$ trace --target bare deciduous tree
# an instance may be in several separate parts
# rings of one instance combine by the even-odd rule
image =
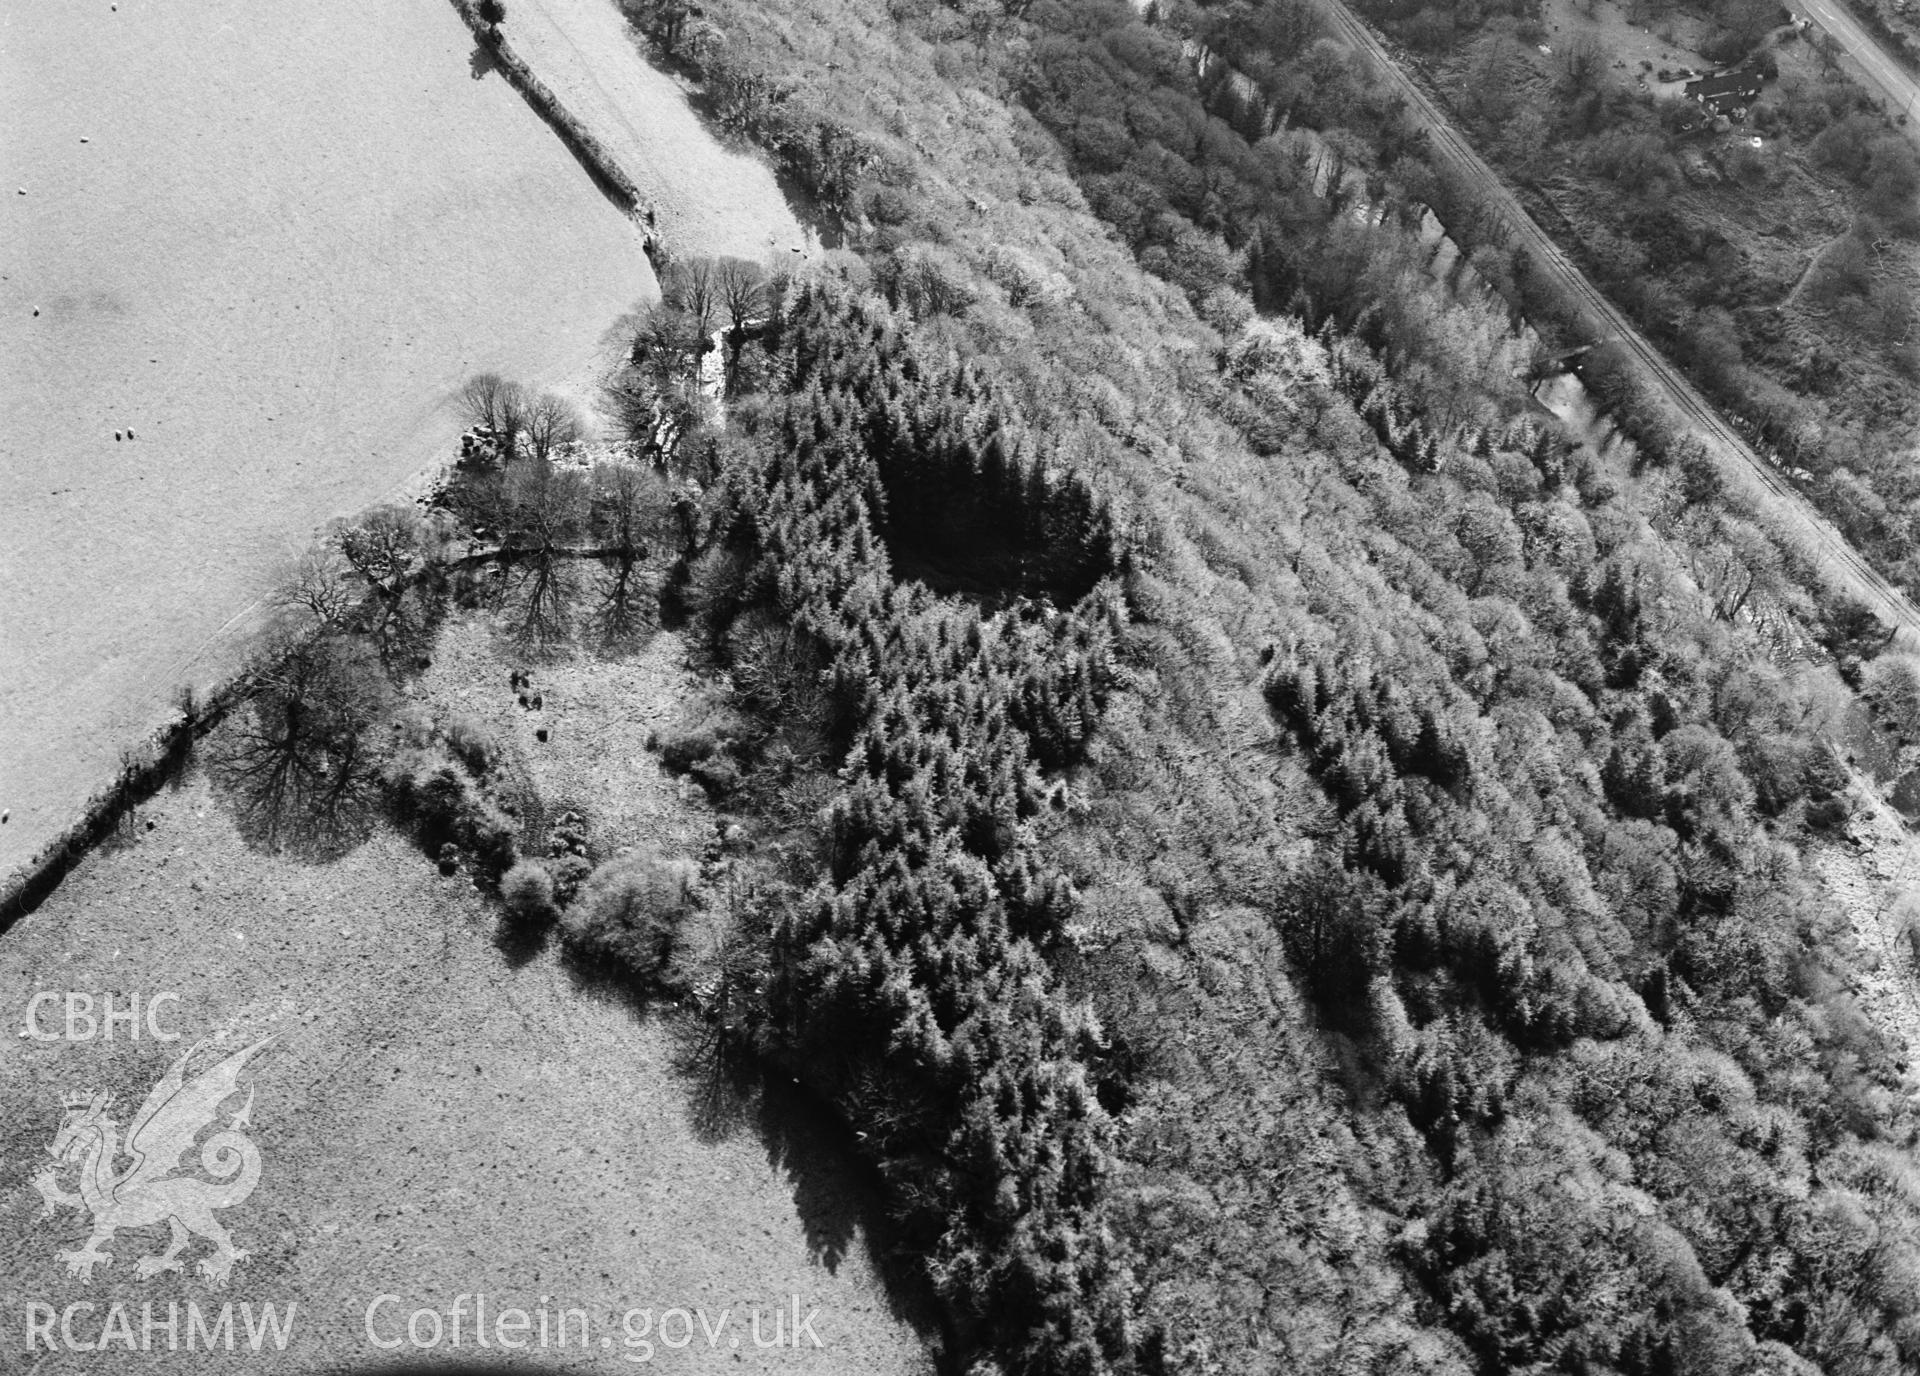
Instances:
[[[1569,39],[1561,48],[1562,65],[1570,87],[1574,90],[1583,92],[1597,85],[1606,67],[1606,52],[1593,36],[1581,34]]]
[[[741,618],[729,632],[728,644],[736,688],[747,702],[777,718],[816,728],[826,727],[830,706],[826,685],[827,663],[813,634],[787,621],[763,615]]]
[[[518,437],[525,424],[529,399],[525,387],[494,373],[482,373],[471,378],[456,395],[456,406],[468,423],[491,431],[499,444],[503,457],[510,458],[515,454]]]
[[[350,622],[364,590],[354,571],[333,545],[322,545],[310,549],[296,559],[280,580],[271,596],[272,604],[280,611],[293,614],[297,618],[310,618],[323,628],[338,629]]]
[[[644,445],[661,462],[667,462],[679,437],[695,423],[699,413],[697,331],[688,314],[664,302],[639,309],[624,324],[632,332],[627,364],[610,376],[602,392],[602,405],[626,437]]]
[[[346,635],[295,635],[271,642],[255,670],[255,690],[212,752],[215,783],[227,790],[243,835],[257,847],[320,859],[338,855],[366,836],[375,813],[378,782],[371,730],[385,715],[392,694],[366,643]]]
[[[726,324],[728,392],[732,393],[736,387],[741,352],[749,336],[750,329],[762,319],[767,309],[767,282],[765,270],[749,260],[730,256],[719,261],[716,270],[717,293]]]
[[[541,392],[529,402],[525,409],[524,432],[530,454],[534,461],[544,464],[551,461],[556,452],[578,441],[583,433],[583,424],[579,411],[570,401],[551,392]]]
[[[592,471],[590,492],[592,533],[603,549],[613,556],[643,559],[670,528],[671,495],[664,477],[655,469],[644,469],[628,464],[601,464]]]
[[[573,604],[577,582],[574,568],[567,560],[543,549],[508,564],[508,595],[512,616],[511,627],[515,642],[525,651],[538,654],[549,653],[565,643],[572,629]]]
[[[427,561],[436,537],[418,511],[410,506],[395,504],[373,508],[355,519],[335,523],[331,531],[331,543],[343,558],[381,596],[390,600],[397,596],[401,584]]]
[[[695,258],[674,266],[668,273],[663,288],[663,304],[685,316],[687,328],[692,337],[696,357],[705,353],[720,316],[722,307],[719,280],[713,259]]]
[[[335,523],[330,532],[330,543],[371,593],[359,628],[371,635],[389,666],[400,667],[416,658],[443,608],[443,557],[447,534],[444,524],[407,505],[394,504],[373,509],[352,520]]]
[[[750,326],[765,314],[767,307],[767,274],[760,265],[744,258],[728,257],[718,263],[716,271],[718,298],[731,333],[743,337]]]
[[[643,359],[647,370],[662,389],[689,386],[697,378],[698,362],[703,336],[695,319],[689,313],[663,302],[645,317],[636,345],[636,357]]]
[[[1823,30],[1816,29],[1809,39],[1809,45],[1820,58],[1823,74],[1834,74],[1841,70],[1840,58],[1844,51],[1837,39]]]
[[[620,371],[607,379],[601,392],[601,405],[622,435],[631,440],[645,444],[650,442],[658,421],[658,394],[650,379],[636,369],[629,368]]]

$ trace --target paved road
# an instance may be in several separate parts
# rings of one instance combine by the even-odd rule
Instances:
[[[1793,0],[1823,29],[1834,38],[1864,73],[1869,84],[1885,98],[1889,115],[1913,112],[1916,102],[1920,102],[1920,83],[1865,30],[1838,0]],[[1909,121],[1908,133],[1920,139],[1920,126]]]
[[[1613,337],[1638,365],[1645,381],[1663,395],[1695,434],[1727,464],[1746,469],[1769,495],[1781,525],[1818,555],[1838,581],[1892,627],[1920,635],[1920,609],[1876,570],[1787,481],[1778,469],[1758,455],[1697,391],[1639,332],[1632,322],[1596,289],[1454,128],[1449,118],[1392,58],[1374,34],[1339,0],[1320,0],[1327,17],[1381,75],[1404,93],[1413,112],[1427,128],[1432,150],[1478,187],[1487,204],[1500,213],[1535,264],[1554,278],[1581,309],[1592,338]]]

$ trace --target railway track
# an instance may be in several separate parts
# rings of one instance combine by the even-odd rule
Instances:
[[[1403,93],[1412,112],[1426,130],[1432,151],[1475,187],[1540,269],[1549,275],[1578,307],[1595,339],[1610,337],[1627,351],[1644,378],[1723,464],[1758,481],[1785,533],[1800,541],[1843,588],[1875,611],[1888,626],[1920,638],[1920,609],[1866,560],[1787,480],[1778,468],[1756,452],[1691,384],[1590,281],[1462,136],[1442,109],[1394,59],[1378,38],[1341,0],[1318,0],[1328,20],[1382,78]]]

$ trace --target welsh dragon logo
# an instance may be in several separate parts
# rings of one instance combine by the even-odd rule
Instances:
[[[198,1264],[199,1273],[216,1286],[225,1284],[234,1264],[248,1257],[215,1218],[215,1211],[239,1205],[254,1192],[262,1167],[258,1148],[242,1130],[249,1126],[254,1092],[249,1084],[246,1102],[200,1146],[199,1164],[212,1181],[175,1173],[202,1132],[217,1121],[222,1106],[239,1091],[238,1077],[247,1062],[275,1038],[268,1037],[228,1056],[188,1080],[187,1063],[209,1043],[201,1041],[177,1059],[149,1093],[130,1126],[123,1148],[117,1123],[106,1114],[112,1098],[105,1093],[67,1095],[65,1118],[48,1151],[61,1165],[43,1170],[32,1181],[44,1200],[44,1218],[64,1207],[92,1215],[92,1230],[83,1248],[56,1253],[71,1274],[90,1284],[94,1266],[111,1266],[114,1254],[101,1250],[118,1230],[143,1228],[165,1221],[171,1226],[171,1243],[164,1251],[138,1259],[134,1270],[141,1279],[184,1268],[179,1256],[197,1234],[216,1248]],[[60,1171],[78,1165],[78,1192],[61,1189]]]

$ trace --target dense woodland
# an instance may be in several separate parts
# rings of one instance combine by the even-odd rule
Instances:
[[[1704,59],[1744,66],[1766,79],[1766,92],[1743,124],[1717,130],[1692,102],[1657,99],[1588,35],[1549,34],[1540,5],[1362,4],[1355,7],[1415,54],[1459,122],[1592,278],[1767,450],[1799,470],[1808,495],[1895,580],[1916,588],[1912,446],[1920,365],[1914,238],[1920,231],[1920,158],[1910,137],[1844,72],[1837,44],[1787,27],[1785,10],[1767,0],[1728,0],[1682,7],[1665,0],[1633,0],[1626,17],[1663,35],[1692,33]],[[1602,357],[1590,381],[1620,398],[1618,361]],[[1789,255],[1767,245],[1796,238],[1803,250]]]
[[[1364,225],[1314,191],[1316,158],[1396,168],[1397,115],[1299,9],[1219,7],[1203,37],[1321,133],[1267,132],[1229,86],[1203,78],[1173,30],[1115,4],[1036,4],[1019,16],[928,7],[842,15],[828,40],[780,7],[709,8],[695,34],[640,9],[657,40],[706,78],[718,114],[817,183],[818,149],[847,154],[820,214],[859,256],[791,300],[784,399],[746,428],[719,535],[740,573],[703,603],[718,633],[765,608],[812,632],[849,746],[817,873],[775,902],[765,1009],[745,1018],[760,1049],[799,1068],[862,1129],[953,1315],[958,1344],[1016,1370],[1875,1371],[1920,1361],[1920,1212],[1900,1058],[1845,994],[1849,939],[1802,857],[1848,808],[1835,727],[1873,628],[1786,556],[1694,450],[1649,434],[1633,465],[1575,447],[1526,401],[1510,316],[1428,277],[1413,236],[1415,164],[1379,179],[1407,210]],[[1009,430],[1072,490],[1084,477],[1110,510],[1073,577],[1013,578],[1017,557],[957,580],[900,581],[941,537],[890,525],[904,437],[938,471],[958,392],[984,452]],[[897,72],[895,87],[856,91],[842,69]],[[1041,523],[1060,481],[1029,498]]]
[[[871,382],[822,386],[817,343],[799,344],[782,428],[755,436],[775,510],[833,508],[849,548],[878,554],[874,518],[894,489],[870,479],[903,427],[869,420],[865,453],[806,473],[792,407],[822,435],[906,377],[996,376],[1003,406],[1080,464],[1119,513],[1116,574],[1094,604],[1053,600],[1100,672],[1063,751],[1034,717],[968,720],[971,692],[943,687],[934,720],[925,674],[985,606],[1009,629],[1024,613],[935,583],[821,600],[871,616],[861,692],[894,715],[851,750],[821,877],[780,916],[763,1049],[800,1067],[865,1131],[960,1326],[1009,1370],[1901,1371],[1920,1359],[1920,1204],[1902,1059],[1845,993],[1850,939],[1802,858],[1849,808],[1836,724],[1875,628],[1781,550],[1693,448],[1646,432],[1634,463],[1578,449],[1526,401],[1523,348],[1500,306],[1433,281],[1413,238],[1417,186],[1444,203],[1385,101],[1299,8],[1220,6],[1192,17],[1295,123],[1274,134],[1230,84],[1202,77],[1174,30],[1112,3],[1040,4],[1017,16],[926,7],[843,15],[827,40],[780,6],[710,8],[700,34],[639,12],[659,43],[705,76],[719,115],[800,167],[822,146],[863,147],[861,180],[818,207],[858,254],[831,314],[811,295],[801,310]],[[1026,1051],[1007,1065],[974,1051],[988,1018],[962,995],[1028,969]],[[1328,154],[1370,167],[1391,214],[1362,224],[1314,187]],[[1006,725],[1027,737],[1012,757],[1059,805],[1006,809],[960,762],[1004,760]],[[898,85],[859,91],[837,69],[884,51]],[[834,995],[798,1018],[782,1007],[793,969]],[[877,1065],[853,1052],[874,1017],[897,1029]],[[1010,811],[1013,850],[973,824],[985,806]],[[820,595],[782,578],[789,616]],[[961,682],[985,654],[946,660]],[[835,664],[847,630],[821,630]]]
[[[1508,300],[1435,279],[1419,239],[1421,165],[1386,101],[1302,8],[1232,4],[1143,19],[1122,2],[1041,0],[1029,6],[636,0],[635,25],[700,81],[711,117],[776,157],[837,251],[785,277],[684,259],[637,317],[606,407],[633,443],[624,462],[568,464],[569,418],[506,382],[478,379],[466,401],[485,431],[438,516],[382,512],[346,526],[287,585],[290,646],[217,767],[261,838],[293,815],[317,848],[348,845],[366,807],[397,809],[436,857],[497,882],[511,914],[686,1000],[726,1063],[782,1067],[845,1118],[897,1217],[897,1253],[938,1295],[951,1370],[970,1372],[1890,1373],[1920,1365],[1920,1176],[1905,1054],[1848,993],[1859,952],[1807,859],[1844,827],[1857,790],[1837,740],[1860,683],[1889,729],[1920,733],[1920,678],[1871,621],[1786,552],[1697,449],[1657,432],[1599,454],[1561,431],[1526,392],[1525,285],[1486,263]],[[393,703],[448,601],[491,606],[518,653],[621,653],[659,621],[684,625],[731,687],[659,744],[726,817],[724,940],[702,953],[676,937],[703,884],[681,857],[601,857],[570,821],[536,838],[486,741]],[[1184,22],[1296,115],[1278,131],[1181,46]],[[1361,217],[1330,162],[1361,168],[1387,214]]]

